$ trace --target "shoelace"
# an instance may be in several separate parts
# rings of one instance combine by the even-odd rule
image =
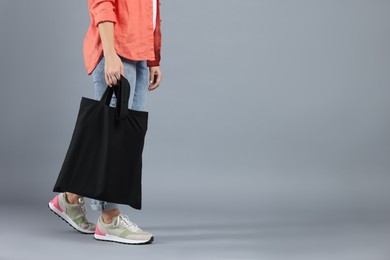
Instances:
[[[140,231],[142,231],[135,223],[131,222],[128,218],[128,216],[121,214],[119,214],[117,218],[115,220],[113,224],[114,227],[118,227],[116,226],[121,225],[128,229],[129,229],[135,232]]]

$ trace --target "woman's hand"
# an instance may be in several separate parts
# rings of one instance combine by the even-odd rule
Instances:
[[[105,62],[104,71],[106,83],[110,87],[117,84],[120,79],[120,74],[124,75],[124,67],[122,61],[115,51],[114,42],[114,23],[110,21],[105,21],[98,24],[100,37],[102,42],[103,54],[105,58]]]
[[[162,77],[162,75],[161,71],[160,66],[152,66],[154,67],[149,67],[149,73],[150,71],[149,78],[149,85],[148,90],[151,91],[155,89],[160,86],[159,85]]]
[[[124,77],[125,76],[124,71],[124,66],[121,59],[120,58],[115,52],[108,54],[105,55],[105,65],[104,69],[105,73],[105,79],[108,86],[111,87],[117,84],[120,79],[120,75],[121,73]]]

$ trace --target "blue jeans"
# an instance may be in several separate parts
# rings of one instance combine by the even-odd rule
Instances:
[[[149,70],[147,66],[146,60],[139,61],[131,60],[125,58],[121,56],[120,57],[124,66],[125,76],[129,82],[131,89],[128,107],[130,109],[142,111],[145,111],[145,107],[149,77]],[[105,59],[104,55],[91,74],[95,90],[95,99],[99,101],[107,87],[105,79],[104,70]],[[118,204],[98,200],[94,199],[91,199],[90,204],[93,210],[108,210],[118,208]],[[114,93],[111,100],[110,106],[115,107],[116,105],[116,98]]]

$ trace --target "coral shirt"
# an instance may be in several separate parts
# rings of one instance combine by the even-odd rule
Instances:
[[[131,60],[146,60],[149,67],[160,65],[161,52],[160,5],[160,0],[88,0],[88,5],[91,21],[83,42],[83,52],[85,67],[89,76],[103,55],[103,50],[98,27],[99,22],[110,21],[114,23],[114,46],[117,54]],[[156,1],[155,8],[153,8],[153,1]]]

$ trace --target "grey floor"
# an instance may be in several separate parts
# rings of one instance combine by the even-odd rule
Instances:
[[[150,245],[136,246],[96,241],[92,236],[78,233],[48,210],[46,203],[38,205],[4,206],[1,212],[0,260],[36,259],[87,259],[93,255],[93,259],[223,259],[306,260],[335,259],[346,260],[390,260],[390,213],[361,209],[345,208],[332,209],[307,207],[307,209],[291,210],[262,210],[247,206],[247,210],[231,208],[206,207],[190,208],[148,207],[140,211],[136,211],[129,208],[122,208],[123,213],[129,215],[137,224],[155,235],[155,242]],[[87,207],[90,220],[96,220],[97,214]]]

